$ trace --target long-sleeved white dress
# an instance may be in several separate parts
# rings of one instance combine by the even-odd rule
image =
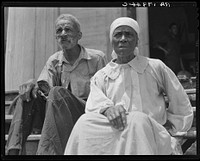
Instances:
[[[116,64],[113,60],[102,69],[95,74],[91,81],[91,90],[86,105],[85,114],[82,115],[76,123],[67,144],[64,155],[88,154],[91,155],[113,154],[150,155],[167,155],[172,154],[173,150],[172,145],[172,136],[179,132],[187,131],[191,127],[193,119],[193,111],[188,97],[176,76],[164,63],[157,59],[153,59],[137,55],[133,60],[126,64]],[[100,113],[109,107],[117,105],[119,104],[123,105],[128,114],[127,117],[127,125],[123,131],[120,131],[112,127],[107,118]],[[172,129],[168,132],[163,125],[165,124],[168,119],[173,124]],[[167,109],[163,93],[165,93],[169,100],[169,105]]]

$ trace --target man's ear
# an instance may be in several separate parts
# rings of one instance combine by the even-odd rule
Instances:
[[[79,41],[82,37],[82,32],[79,32],[78,35],[78,36]]]

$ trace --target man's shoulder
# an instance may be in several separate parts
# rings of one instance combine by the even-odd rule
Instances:
[[[59,61],[60,60],[62,55],[62,51],[58,51],[56,52],[50,56],[49,55],[48,61]]]
[[[89,56],[93,58],[98,57],[105,57],[105,53],[103,51],[95,49],[87,48],[85,48],[85,50]]]
[[[110,73],[112,73],[112,68],[110,64],[111,64],[111,62],[107,62],[109,63],[107,64],[102,68],[95,73],[96,76],[98,77],[102,77],[102,78],[106,77],[110,77]]]

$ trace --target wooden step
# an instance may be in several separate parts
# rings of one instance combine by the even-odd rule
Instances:
[[[5,123],[11,123],[13,116],[14,115],[7,115],[6,113],[5,118]],[[192,107],[194,113],[194,117],[196,117],[196,107]]]
[[[36,153],[39,141],[41,137],[41,134],[34,135],[32,134],[27,138],[26,146],[26,150],[25,150],[26,152],[27,153],[22,155],[36,155]],[[5,141],[7,141],[8,137],[8,135],[5,135]]]
[[[10,107],[10,106],[12,103],[12,101],[5,101],[5,114],[8,114]]]
[[[5,94],[9,95],[10,94],[19,94],[19,90],[8,90],[10,91],[5,91]]]
[[[5,105],[7,106],[11,105],[12,101],[5,101]]]
[[[39,141],[41,137],[41,134],[32,134],[28,136],[27,140],[30,141]],[[8,134],[5,135],[5,139],[7,142],[8,136]]]
[[[185,132],[178,132],[175,136],[175,137],[179,137],[183,139],[196,139],[197,138],[196,134],[197,136],[196,132],[197,134],[196,129],[196,127],[192,127],[189,131]]]
[[[19,90],[13,90],[9,91],[5,91],[5,101],[13,101],[16,96],[18,96],[19,92]]]
[[[13,118],[13,115],[5,115],[5,123],[10,124]],[[196,137],[196,129],[194,133],[195,133],[195,135],[193,135],[191,136],[191,134],[189,135],[189,132],[188,134],[184,133],[181,133],[179,134],[180,136],[183,135],[183,137],[188,137],[189,139],[190,136],[193,137],[197,138]],[[192,107],[194,114],[194,120],[196,117],[196,107]],[[195,125],[196,125],[196,124],[195,123]],[[192,129],[192,128],[191,127],[191,129]],[[191,131],[190,130],[190,132],[191,132]],[[34,136],[34,135],[33,134],[33,136]]]
[[[7,115],[6,113],[5,118],[5,123],[11,123],[12,119],[13,119],[13,115]]]
[[[196,89],[194,88],[190,89],[185,89],[185,92],[188,94],[195,94],[196,93]]]

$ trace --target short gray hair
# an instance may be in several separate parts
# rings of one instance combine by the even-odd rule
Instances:
[[[63,20],[68,20],[72,22],[75,26],[77,30],[77,31],[81,31],[80,28],[80,23],[78,19],[74,16],[70,14],[62,14],[56,19],[55,24],[56,26],[58,22],[58,21]]]

